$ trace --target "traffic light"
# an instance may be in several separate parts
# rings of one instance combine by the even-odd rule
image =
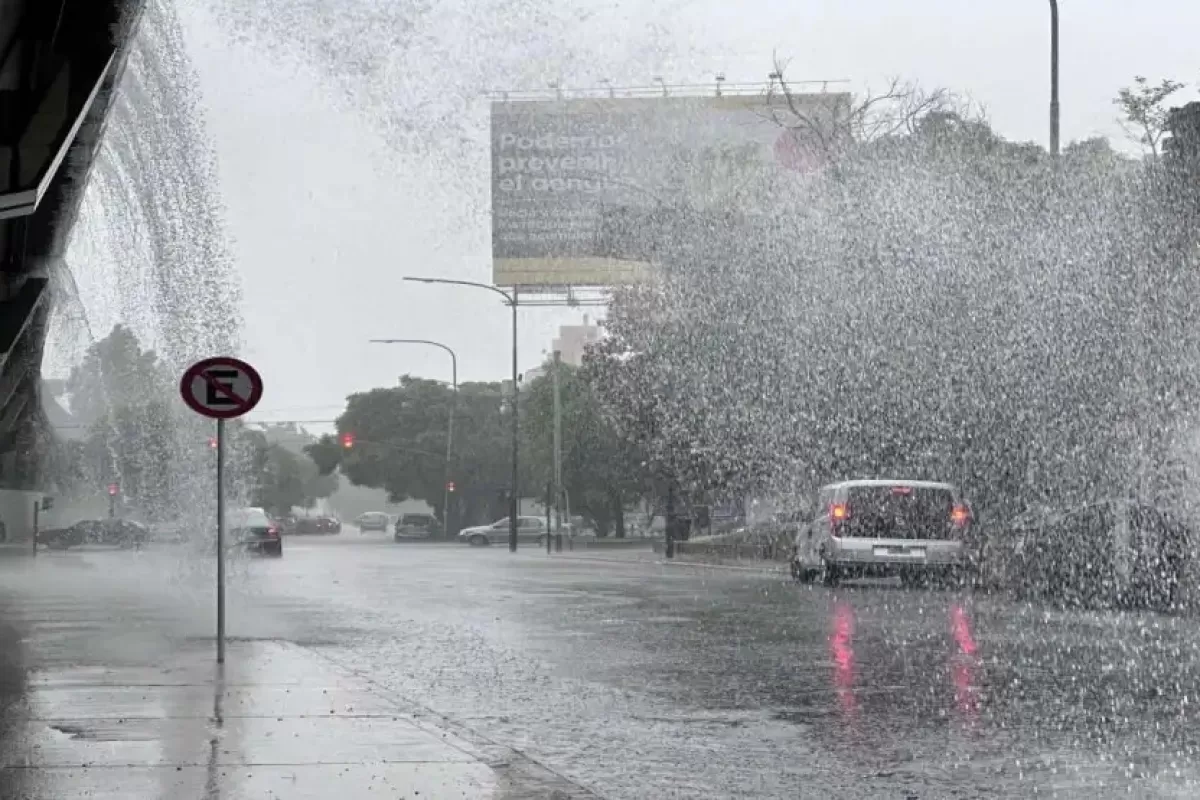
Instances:
[[[218,441],[216,437],[208,437],[208,445],[210,449],[216,449],[218,446]]]
[[[353,448],[355,444],[355,435],[352,433],[345,433],[341,435],[340,441],[343,448],[348,450]]]
[[[116,483],[109,483],[107,489],[109,496],[116,496],[119,492],[119,485]]]
[[[454,481],[449,481],[446,485],[447,491],[453,493],[456,489]]]

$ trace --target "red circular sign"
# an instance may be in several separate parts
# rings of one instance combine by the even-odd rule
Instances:
[[[185,371],[180,382],[180,393],[185,403],[198,414],[215,419],[229,419],[238,417],[252,410],[260,401],[263,391],[263,382],[258,372],[246,362],[230,357],[214,357],[197,362]]]

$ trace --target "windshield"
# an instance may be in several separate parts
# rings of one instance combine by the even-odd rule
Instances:
[[[268,527],[272,525],[272,521],[266,513],[260,509],[239,509],[230,513],[228,524],[232,527],[243,527],[247,528],[256,527]]]
[[[841,0],[0,0],[0,755],[0,798],[604,798],[610,800],[1200,798],[1200,1]]]
[[[885,485],[881,486],[852,486],[847,490],[845,535],[863,537],[890,538],[945,538],[951,531],[954,496],[951,490],[943,488],[914,487],[907,485]]]

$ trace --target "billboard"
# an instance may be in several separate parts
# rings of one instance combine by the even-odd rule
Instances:
[[[818,165],[827,151],[824,144],[837,119],[845,120],[851,99],[846,93],[775,95],[596,97],[544,100],[504,100],[491,104],[493,281],[497,286],[608,286],[641,282],[653,266],[613,234],[616,219],[629,222],[657,208],[669,208],[686,198],[693,208],[729,195],[721,191],[751,170],[808,169]]]

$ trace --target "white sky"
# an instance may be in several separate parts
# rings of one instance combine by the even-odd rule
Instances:
[[[496,380],[508,374],[509,316],[492,295],[481,290],[403,284],[404,273],[489,281],[490,275],[485,88],[539,88],[560,75],[567,86],[595,85],[604,76],[619,85],[646,84],[657,74],[671,83],[708,82],[719,71],[731,82],[763,82],[776,52],[788,60],[791,79],[849,79],[853,88],[881,84],[892,74],[961,91],[984,104],[997,131],[1010,138],[1045,143],[1047,130],[1049,23],[1048,3],[855,0],[724,0],[525,2],[443,0],[432,12],[412,13],[413,29],[394,35],[366,13],[367,0],[344,0],[337,20],[307,14],[320,0],[303,3],[299,14],[282,15],[287,0],[243,5],[242,14],[288,16],[287,24],[311,30],[278,34],[293,45],[271,49],[262,40],[267,20],[233,37],[218,4],[188,0],[181,9],[221,170],[221,190],[243,284],[246,356],[258,366],[268,384],[259,419],[316,419],[336,417],[348,393],[394,382],[404,372],[449,379],[449,363],[441,350],[367,345],[371,337],[431,338],[458,350],[460,380]],[[1200,56],[1193,34],[1200,29],[1200,4],[1192,0],[1062,0],[1062,141],[1101,134],[1120,139],[1111,97],[1137,74],[1200,83]],[[521,369],[535,366],[560,323],[577,321],[584,311],[522,310]],[[418,148],[394,143],[397,118],[418,133]],[[436,113],[456,105],[463,131],[450,130]],[[357,68],[372,70],[360,88],[345,77]],[[327,50],[313,57],[322,36]]]

